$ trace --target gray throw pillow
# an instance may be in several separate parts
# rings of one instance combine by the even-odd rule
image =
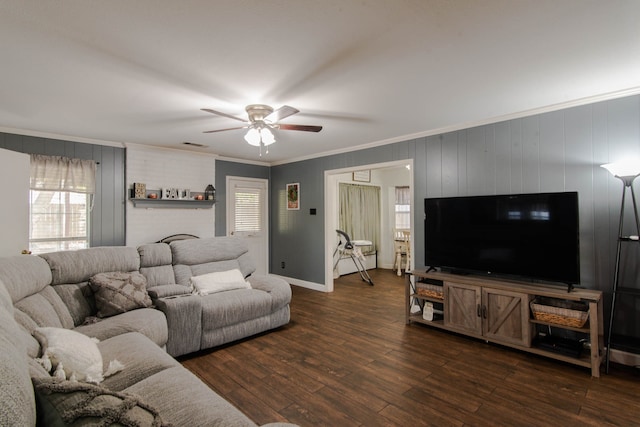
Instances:
[[[74,382],[52,378],[32,378],[36,395],[38,425],[51,427],[62,426],[110,426],[114,425],[129,426],[170,426],[163,422],[157,410],[144,402],[137,396],[121,392],[113,392],[102,386],[86,383]]]
[[[149,307],[153,304],[146,290],[147,283],[145,276],[138,272],[106,272],[94,275],[90,280],[90,285],[94,293],[98,317],[107,317],[126,312],[135,309]]]

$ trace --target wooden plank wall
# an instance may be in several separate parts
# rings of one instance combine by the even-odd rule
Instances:
[[[271,218],[271,271],[298,279],[320,284],[324,283],[324,232],[322,216],[308,216],[308,208],[315,208],[320,215],[324,208],[324,172],[412,158],[414,162],[414,239],[416,268],[424,268],[424,248],[423,201],[425,197],[575,191],[579,191],[581,240],[580,255],[582,286],[609,292],[612,286],[619,211],[623,184],[599,165],[631,156],[640,156],[640,95],[627,97],[450,132],[373,148],[271,167],[272,183]],[[622,274],[625,285],[640,288],[640,245],[627,247],[624,254]],[[628,297],[621,305],[620,324],[632,334],[640,337],[640,300]],[[287,182],[300,182],[302,193],[302,210],[288,212],[277,190],[283,188]],[[634,235],[631,203],[628,203],[626,215],[627,232]],[[292,269],[282,273],[276,264],[285,259]],[[640,178],[633,186],[640,195]]]

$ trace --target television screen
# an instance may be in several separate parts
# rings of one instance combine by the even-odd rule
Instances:
[[[425,265],[432,267],[438,267],[453,271],[515,276],[571,284],[578,284],[580,279],[579,254],[579,217],[577,192],[435,198],[425,198]]]

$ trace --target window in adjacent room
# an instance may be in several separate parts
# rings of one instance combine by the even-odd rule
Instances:
[[[410,229],[410,218],[411,214],[410,207],[410,199],[411,195],[409,186],[400,186],[395,188],[395,229]]]
[[[95,191],[95,181],[96,163],[92,160],[84,160],[53,156],[31,155],[30,207],[30,219],[29,236],[30,250],[34,253],[43,253],[62,250],[80,249],[89,247],[89,222],[91,205]]]

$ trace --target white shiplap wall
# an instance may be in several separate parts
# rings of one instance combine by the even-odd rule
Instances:
[[[21,251],[29,248],[29,203],[30,155],[8,150],[0,149],[0,182],[10,184],[5,186],[3,193],[3,200],[0,209],[0,245],[0,257],[19,255]]]
[[[145,146],[129,145],[127,149],[127,189],[132,188],[134,182],[145,183],[148,190],[159,190],[164,187],[188,188],[193,192],[203,192],[208,183],[215,185],[215,156],[176,150],[169,150]],[[170,235],[182,233],[194,234],[200,237],[213,237],[215,233],[215,209],[163,208],[148,209],[134,206],[131,201],[127,201],[127,212],[126,217],[127,225],[126,246],[134,246],[157,241]]]

